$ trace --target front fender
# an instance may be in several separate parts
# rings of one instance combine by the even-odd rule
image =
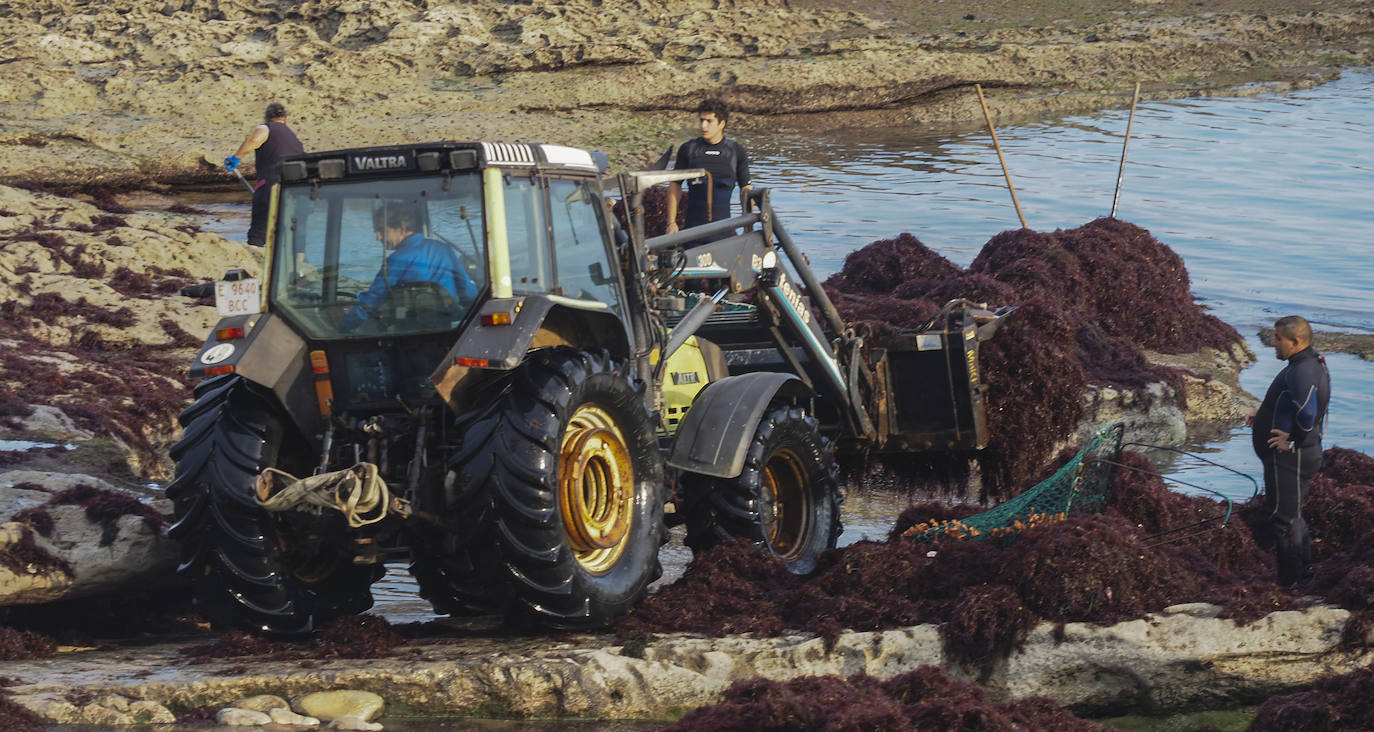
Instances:
[[[713,382],[701,391],[679,427],[667,463],[674,468],[693,473],[731,479],[741,474],[749,445],[759,422],[770,403],[778,396],[807,399],[813,395],[811,389],[794,375],[775,372],[755,372],[729,377]]]

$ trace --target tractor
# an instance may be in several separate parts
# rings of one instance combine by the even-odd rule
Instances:
[[[181,545],[180,571],[191,578],[197,604],[216,626],[292,638],[372,606],[371,587],[391,564],[405,564],[437,614],[491,616],[559,630],[609,626],[644,596],[661,571],[659,552],[672,526],[682,524],[694,553],[739,536],[766,548],[796,574],[807,574],[841,533],[836,449],[918,452],[976,451],[988,442],[977,349],[996,329],[1001,312],[955,300],[924,328],[871,349],[843,322],[796,243],[774,214],[768,189],[742,191],[742,215],[662,236],[645,237],[644,197],[655,186],[705,177],[703,170],[650,170],[609,175],[604,155],[546,143],[440,142],[312,153],[284,159],[272,196],[262,277],[234,273],[216,284],[219,321],[193,361],[194,401],[179,417],[183,435],[170,451],[177,470],[166,490],[176,509],[168,534]],[[624,205],[626,226],[611,213],[612,191]]]

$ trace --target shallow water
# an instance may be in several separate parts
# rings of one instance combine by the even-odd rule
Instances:
[[[1140,103],[1133,125],[1116,217],[1140,225],[1184,257],[1198,300],[1239,330],[1260,359],[1240,377],[1245,390],[1260,395],[1281,365],[1257,339],[1258,330],[1283,314],[1301,313],[1321,329],[1374,333],[1374,259],[1370,255],[1374,213],[1369,192],[1374,174],[1374,147],[1367,142],[1368,120],[1374,117],[1374,74],[1362,70],[1315,89],[1238,99],[1212,98]],[[905,231],[963,267],[994,234],[1020,226],[987,130],[908,129],[834,131],[820,139],[760,134],[743,140],[751,151],[756,185],[772,188],[775,209],[822,277],[838,270],[849,251]],[[1124,108],[997,130],[1027,224],[1038,231],[1077,227],[1111,211],[1128,112]],[[1186,445],[1186,449],[1243,475],[1190,459],[1161,459],[1161,469],[1169,476],[1243,501],[1252,494],[1260,473],[1243,424],[1224,438]],[[1329,356],[1334,389],[1325,442],[1374,454],[1374,433],[1366,418],[1374,412],[1374,365],[1344,354]],[[883,536],[908,499],[882,490],[852,490],[845,504],[843,544]],[[433,617],[401,566],[377,585],[378,612],[399,623]],[[216,205],[209,228],[241,241],[247,225],[247,193],[240,202]],[[678,537],[664,550],[665,582],[678,577],[690,556]]]

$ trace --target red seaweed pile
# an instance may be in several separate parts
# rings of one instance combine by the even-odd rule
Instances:
[[[620,622],[619,632],[632,637],[654,632],[743,633],[774,635],[788,630],[807,631],[834,639],[842,629],[870,631],[923,623],[940,623],[948,652],[971,668],[984,667],[1012,652],[1036,623],[1113,622],[1137,618],[1175,604],[1200,601],[1222,605],[1221,616],[1247,623],[1274,611],[1306,606],[1292,594],[1275,586],[1273,556],[1258,543],[1249,523],[1261,524],[1250,510],[1222,525],[1225,507],[1216,501],[1171,491],[1143,454],[1127,451],[1113,478],[1108,508],[1101,514],[1076,515],[1030,527],[1012,540],[917,543],[899,538],[903,527],[964,516],[968,508],[933,502],[905,512],[886,542],[865,541],[827,552],[812,575],[798,582],[774,557],[742,540],[728,541],[694,559],[681,579],[655,593]],[[1317,580],[1299,594],[1325,594],[1364,610],[1374,596],[1374,556],[1359,532],[1374,519],[1374,493],[1374,458],[1334,447],[1310,492],[1311,526],[1319,547]],[[1349,514],[1335,510],[1336,501],[1358,508]]]
[[[195,280],[189,270],[233,256],[232,249],[135,215],[117,201],[114,189],[95,187],[82,191],[96,209],[69,198],[56,198],[39,186],[33,196],[6,189],[15,204],[0,213],[0,243],[5,251],[0,291],[0,429],[22,433],[36,406],[56,407],[79,428],[118,443],[121,454],[108,468],[114,478],[155,478],[168,469],[165,447],[174,429],[176,415],[190,399],[186,352],[202,340],[187,331],[203,317],[188,311],[176,292]]]
[[[794,730],[854,730],[976,732],[984,730],[1057,730],[1065,732],[1085,732],[1110,728],[1078,718],[1049,699],[1034,697],[996,704],[987,700],[981,687],[951,678],[941,668],[926,666],[884,681],[862,674],[844,678],[836,676],[803,677],[785,681],[754,679],[738,681],[726,690],[718,703],[693,710],[667,729],[676,732],[782,732]]]
[[[356,616],[345,616],[334,620],[307,642],[275,641],[238,631],[227,631],[210,643],[183,649],[182,654],[191,657],[193,663],[205,663],[217,659],[251,656],[260,659],[309,661],[328,658],[379,658],[391,655],[396,647],[404,643],[406,639],[394,630],[386,619],[376,615],[365,614]]]
[[[988,387],[988,420],[994,443],[981,459],[983,495],[1002,499],[1040,470],[1052,456],[1053,445],[1072,431],[1083,415],[1082,395],[1089,384],[1112,385],[1145,394],[1144,387],[1156,381],[1172,385],[1180,404],[1184,396],[1182,376],[1177,370],[1148,363],[1141,349],[1170,353],[1191,352],[1203,347],[1226,349],[1241,338],[1236,331],[1194,303],[1186,270],[1179,255],[1138,226],[1105,217],[1073,229],[1045,233],[1024,229],[1004,232],[990,239],[967,269],[961,269],[908,234],[873,243],[848,255],[841,270],[825,282],[825,289],[845,318],[875,346],[898,330],[919,327],[951,299],[963,298],[996,306],[1017,306],[993,339],[981,347],[984,380]]]
[[[1374,719],[1374,666],[1367,666],[1344,675],[1320,680],[1309,691],[1269,698],[1259,709],[1246,732],[1360,732],[1371,729]]]

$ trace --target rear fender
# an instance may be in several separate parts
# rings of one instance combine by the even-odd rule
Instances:
[[[582,305],[587,302],[562,297],[539,295],[490,300],[484,303],[479,316],[470,323],[430,377],[440,395],[455,413],[463,413],[470,387],[486,382],[485,377],[496,371],[508,371],[520,365],[531,349],[554,346],[568,346],[583,350],[604,349],[619,358],[626,358],[630,351],[626,328],[619,318],[609,310]]]
[[[808,400],[813,394],[810,388],[794,375],[776,372],[754,372],[730,377],[713,382],[700,392],[678,429],[667,463],[672,467],[688,472],[722,478],[735,478],[742,472],[748,448],[756,428],[770,403],[778,396]]]
[[[230,316],[217,323],[191,365],[189,376],[199,378],[232,372],[252,382],[271,389],[280,404],[304,435],[317,434],[320,426],[319,411],[308,368],[307,342],[290,327],[285,320],[270,313]],[[243,337],[220,339],[218,334],[234,328],[242,328]]]

